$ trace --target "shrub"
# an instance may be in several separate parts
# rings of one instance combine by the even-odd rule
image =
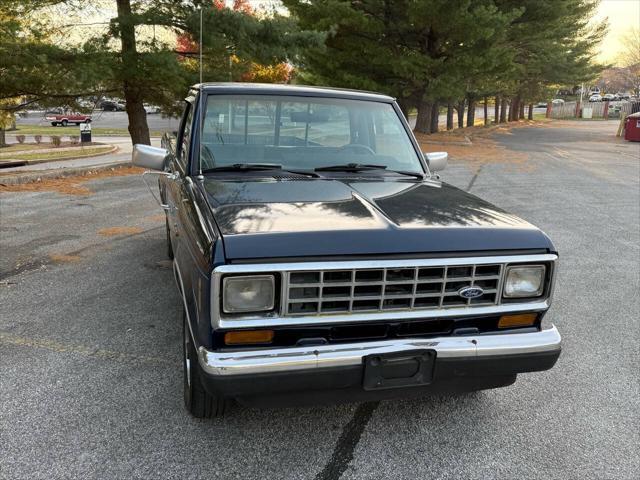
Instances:
[[[25,135],[16,135],[16,140],[21,144],[23,144],[24,143],[26,138]]]
[[[79,136],[74,135],[70,135],[69,138],[71,143],[74,144],[74,145],[79,143]]]
[[[42,141],[42,135],[34,135],[34,139],[37,144],[40,144]]]
[[[61,137],[59,136],[50,136],[50,142],[53,146],[58,147],[61,145]]]

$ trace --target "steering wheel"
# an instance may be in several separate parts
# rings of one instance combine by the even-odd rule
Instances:
[[[361,144],[355,144],[351,143],[353,144],[347,144],[340,147],[340,150],[354,150],[354,153],[358,153],[358,149],[362,154],[366,153],[370,155],[376,155],[375,151],[372,150],[369,146]]]

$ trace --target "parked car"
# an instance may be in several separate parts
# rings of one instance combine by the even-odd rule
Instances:
[[[621,100],[628,100],[633,96],[628,92],[619,92],[615,95]]]
[[[81,123],[90,123],[92,119],[91,114],[85,114],[78,112],[65,112],[61,113],[51,112],[47,112],[45,115],[45,120],[49,121],[52,126],[62,126],[64,127],[71,123],[78,125]]]
[[[161,110],[159,109],[161,108],[155,105],[151,105],[146,103],[144,104],[143,105],[144,109],[147,114],[159,114]]]
[[[589,98],[589,102],[599,102],[603,100],[603,97],[599,94],[592,94]]]
[[[99,108],[103,110],[104,111],[124,111],[125,109],[125,104],[122,102],[117,101],[113,100],[104,100],[99,104]]]
[[[133,164],[154,170],[159,176],[159,199],[166,214],[166,247],[182,302],[184,403],[195,417],[220,416],[231,398],[250,405],[334,401],[359,401],[436,392],[466,391],[509,386],[521,373],[551,369],[561,353],[561,339],[556,327],[542,323],[551,303],[558,253],[550,239],[533,225],[441,180],[438,173],[446,167],[446,152],[422,153],[397,103],[391,97],[367,92],[283,85],[207,84],[190,89],[177,138],[165,134],[161,148],[135,144],[132,156]]]
[[[606,94],[602,97],[602,101],[612,101],[616,100],[616,96],[613,94]]]
[[[555,99],[553,99],[551,103],[555,106],[558,105],[564,105],[565,101],[565,100],[557,98]]]

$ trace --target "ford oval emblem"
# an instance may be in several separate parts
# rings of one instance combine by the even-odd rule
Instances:
[[[463,298],[470,299],[476,298],[481,296],[485,293],[482,288],[475,286],[462,287],[458,292],[459,296]]]

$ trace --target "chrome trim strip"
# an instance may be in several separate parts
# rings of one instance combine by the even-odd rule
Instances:
[[[458,308],[426,309],[422,310],[391,310],[383,312],[367,312],[335,315],[330,313],[305,316],[265,316],[257,318],[219,318],[216,324],[216,328],[241,328],[279,326],[328,324],[351,322],[395,321],[404,320],[452,317],[456,316],[473,315],[479,316],[483,315],[502,314],[526,311],[531,312],[547,310],[549,306],[548,301],[537,301],[539,302],[505,304],[493,306],[470,306]]]
[[[282,372],[362,365],[363,356],[399,352],[423,348],[436,350],[438,358],[457,359],[492,356],[528,354],[561,350],[561,337],[554,325],[551,328],[540,332],[491,335],[441,337],[428,339],[399,339],[386,341],[333,345],[326,345],[232,352],[212,352],[200,347],[198,356],[201,367],[207,374],[215,376],[227,376]]]
[[[184,285],[182,280],[182,276],[178,265],[175,257],[173,261],[174,278],[175,278],[177,284],[179,280],[179,285],[177,285],[183,303],[183,307],[187,318],[187,322],[192,341],[194,345],[197,345],[193,333],[190,316],[184,291]]]
[[[480,264],[554,261],[558,256],[554,254],[541,254],[535,255],[492,256],[480,257],[456,257],[421,259],[375,260],[321,262],[304,262],[257,264],[232,264],[219,266],[214,270],[214,274],[253,272],[290,271],[325,270],[360,269],[400,268],[413,267],[446,266],[453,266],[475,264]]]

